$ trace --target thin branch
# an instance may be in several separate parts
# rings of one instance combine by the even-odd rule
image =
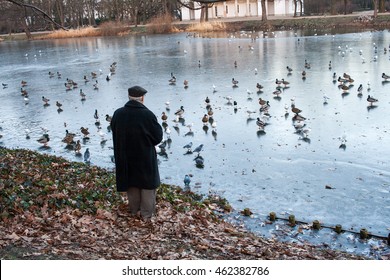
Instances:
[[[5,0],[12,3],[18,6],[32,9],[33,10],[40,13],[43,17],[45,19],[47,19],[58,27],[64,30],[69,30],[56,22],[45,12],[39,8],[33,5],[25,3],[22,3],[18,1],[12,0]]]

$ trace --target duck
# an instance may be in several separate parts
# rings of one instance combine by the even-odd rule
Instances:
[[[174,85],[176,82],[176,78],[171,71],[171,78],[168,80],[170,85]]]
[[[23,80],[22,79],[21,84],[22,87],[27,86],[27,81]]]
[[[44,106],[50,105],[47,103],[51,100],[43,96],[42,97],[42,101],[44,102]]]
[[[58,110],[61,110],[62,104],[58,101],[56,101],[56,105],[58,108]]]
[[[261,117],[257,117],[256,124],[258,126],[259,130],[264,130],[265,123],[259,118]]]
[[[2,83],[3,89],[7,88],[8,86],[8,84],[6,83]]]
[[[291,67],[287,66],[286,65],[286,69],[287,69],[290,74],[293,70]]]
[[[105,120],[110,123],[111,123],[112,119],[112,118],[113,117],[108,114],[105,115]]]
[[[184,183],[187,188],[190,184],[191,180],[189,175],[187,173],[184,178]]]
[[[306,77],[306,72],[304,69],[301,74],[302,75],[302,79],[305,79]]]
[[[284,87],[288,87],[290,83],[289,82],[284,80],[284,77],[282,80],[282,85],[283,83]]]
[[[209,106],[210,102],[210,100],[208,96],[205,98],[206,107]]]
[[[80,91],[81,100],[85,100],[86,99],[86,95],[81,88]]]
[[[209,118],[208,114],[204,114],[204,116],[202,118],[203,125],[206,126],[209,120]]]
[[[296,107],[294,107],[296,106],[292,104],[291,107],[291,111],[297,115],[302,112],[302,110]]]
[[[238,87],[238,85],[239,81],[234,78],[232,78],[232,83],[233,87]]]
[[[95,125],[100,125],[100,122],[98,113],[97,109],[95,109],[94,116],[95,121]]]
[[[373,103],[378,102],[378,99],[375,98],[369,95],[368,94],[367,100],[370,104],[370,106],[373,106]]]
[[[89,80],[85,74],[84,76],[84,82],[87,83],[89,82]]]
[[[185,89],[188,88],[188,84],[189,84],[188,80],[184,80],[183,85],[184,83],[184,87]]]
[[[344,84],[340,86],[340,88],[344,93],[348,91],[349,90],[349,86],[348,86]]]
[[[80,140],[77,140],[75,145],[74,148],[76,154],[79,154],[81,149],[81,145]]]
[[[95,84],[93,84],[94,90],[98,90],[99,88],[98,82],[96,79]]]
[[[73,85],[68,83],[64,83],[66,90],[71,90],[73,87]]]
[[[207,113],[207,114],[209,117],[210,118],[214,117],[213,116],[213,109],[210,107],[209,106]]]
[[[66,131],[66,134],[64,138],[62,139],[62,143],[63,142],[69,145],[73,143],[74,143],[74,139],[75,135],[74,133],[70,133],[67,129]]]
[[[260,84],[258,83],[257,82],[256,87],[258,90],[258,92],[261,92],[263,88],[264,87]]]
[[[382,73],[382,77],[386,82],[389,78],[390,80],[390,76],[384,73]]]
[[[283,92],[279,89],[278,89],[274,91],[273,90],[273,94],[277,97],[280,97],[280,94]]]
[[[182,106],[181,105],[180,109],[178,109],[175,113],[176,116],[182,117],[182,116],[184,113],[184,107]]]
[[[21,95],[23,96],[27,96],[28,94],[27,90],[26,90],[23,88],[21,88]]]
[[[165,112],[162,112],[161,118],[163,122],[166,122],[168,118],[168,117]]]
[[[43,146],[47,146],[47,145],[50,140],[49,135],[46,133],[44,133],[38,140],[37,138],[37,142],[40,142],[38,143],[45,145]]]
[[[84,138],[87,138],[89,134],[88,128],[81,127],[80,129],[82,133],[84,136]]]

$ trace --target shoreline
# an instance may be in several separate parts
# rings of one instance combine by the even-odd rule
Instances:
[[[126,199],[115,191],[115,178],[113,172],[99,167],[68,161],[63,158],[23,149],[13,150],[1,147],[0,152],[0,165],[3,170],[0,174],[2,207],[1,212],[0,259],[177,259],[218,259],[315,260],[362,260],[371,258],[309,244],[296,244],[259,237],[243,228],[224,221],[221,215],[230,209],[226,200],[216,197],[209,197],[205,199],[194,193],[184,191],[181,187],[162,184],[158,190],[157,215],[148,223],[127,214]],[[134,243],[140,237],[145,244],[144,251],[141,255]],[[130,235],[136,237],[135,240],[122,237]],[[124,252],[121,248],[130,248]],[[383,260],[390,256],[384,255]]]
[[[308,16],[297,17],[287,16],[269,16],[267,22],[262,22],[261,17],[228,18],[212,19],[207,22],[211,24],[219,23],[223,23],[225,29],[209,30],[199,30],[198,32],[220,32],[255,31],[255,32],[266,31],[297,30],[297,29],[306,30],[335,30],[345,28],[366,29],[377,30],[390,29],[390,13],[378,13],[377,18],[373,18],[373,11],[362,12],[344,15],[330,15]],[[144,25],[119,27],[115,35],[109,32],[107,35],[101,34],[96,36],[120,36],[132,34],[154,34],[155,32],[148,31],[148,27],[153,26],[150,24]],[[178,21],[169,23],[175,31],[172,32],[189,32],[188,29],[193,28],[200,24],[199,20],[190,20],[186,21]],[[18,33],[16,34],[0,34],[0,42],[4,41],[23,40],[27,39],[25,33]],[[50,39],[45,37],[45,35],[53,33],[52,31],[40,31],[32,33],[32,40],[41,39]],[[70,33],[69,37],[84,37],[82,36],[75,36]],[[99,28],[95,28],[97,31]],[[161,24],[166,25],[166,23]]]

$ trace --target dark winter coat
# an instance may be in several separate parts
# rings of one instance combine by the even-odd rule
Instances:
[[[124,192],[130,187],[136,187],[146,189],[156,189],[160,184],[160,179],[155,146],[162,141],[163,133],[161,125],[159,124],[155,115],[146,107],[138,101],[131,100],[126,103],[124,107],[117,109],[114,113],[111,122],[111,127],[113,135],[114,155],[116,167],[116,177],[117,191]]]

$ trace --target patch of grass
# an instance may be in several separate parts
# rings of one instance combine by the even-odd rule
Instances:
[[[213,21],[211,22],[203,22],[195,24],[192,25],[188,27],[186,31],[191,32],[210,32],[221,31],[225,31],[226,29],[225,23],[218,21]]]
[[[65,38],[86,37],[91,37],[98,36],[102,35],[100,30],[93,27],[86,27],[84,28],[77,29],[63,30],[57,30],[51,33],[40,36],[38,39],[59,39]]]
[[[164,34],[169,33],[178,32],[177,28],[173,26],[172,21],[172,17],[168,14],[164,14],[166,15],[161,15],[153,18],[150,22],[147,27],[147,31],[148,33],[157,34]]]

